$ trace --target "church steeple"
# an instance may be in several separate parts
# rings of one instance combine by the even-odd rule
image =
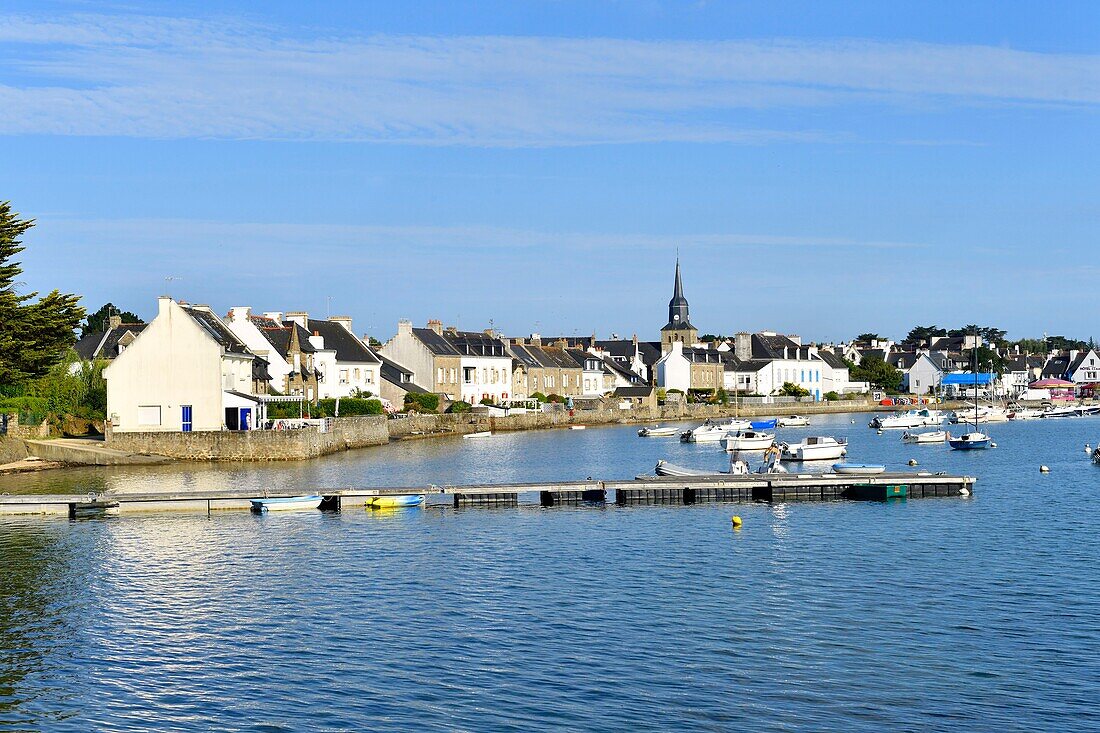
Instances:
[[[698,333],[694,326],[690,323],[688,302],[683,292],[680,264],[677,256],[675,271],[674,288],[673,298],[669,301],[669,321],[662,329],[662,345],[668,348],[673,341],[681,341],[688,345],[696,342]]]

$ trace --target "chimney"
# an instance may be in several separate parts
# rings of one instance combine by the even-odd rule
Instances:
[[[442,335],[443,331],[443,326],[441,321],[437,319],[432,319],[427,322],[427,328],[428,328],[438,335]]]
[[[401,319],[398,323],[398,335],[404,335],[411,336],[413,331],[413,326],[411,321],[407,319]]]
[[[266,318],[274,321],[279,324],[283,324],[283,312],[264,312],[263,315]]]
[[[327,319],[330,321],[340,325],[353,335],[354,333],[352,326],[352,318],[349,316],[334,316]]]
[[[751,335],[746,332],[738,332],[734,338],[734,351],[736,358],[742,361],[747,361],[752,358]]]
[[[160,296],[158,299],[158,317],[166,315],[168,312],[173,302],[171,296]]]
[[[117,315],[111,315],[109,318],[109,329],[115,329],[120,327],[122,323],[121,316]]]
[[[246,321],[250,318],[251,312],[251,308],[247,306],[240,306],[236,307],[231,307],[229,314],[229,320],[235,322]]]
[[[314,330],[309,338],[309,342],[315,349],[320,350],[324,350],[324,338],[320,335],[318,331]]]
[[[445,330],[449,335],[457,337],[458,333],[456,326],[448,326]]]
[[[296,323],[304,328],[308,328],[308,312],[288,312],[286,315],[286,320]]]
[[[800,336],[795,334],[789,334],[787,337],[792,341],[798,345],[802,347],[802,340]]]
[[[532,345],[537,346],[541,346],[542,344],[541,335],[538,333],[532,333],[530,337],[530,341]]]
[[[487,328],[489,329],[484,329],[484,334],[492,338],[496,337],[495,331],[491,328]]]

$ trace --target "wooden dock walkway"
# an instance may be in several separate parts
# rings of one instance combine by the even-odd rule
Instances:
[[[541,506],[550,507],[566,504],[601,503],[612,501],[618,505],[663,504],[692,504],[708,502],[767,502],[912,499],[938,497],[963,497],[972,495],[975,477],[924,472],[906,472],[864,476],[827,473],[673,477],[640,476],[632,480],[595,480],[442,486],[304,488],[297,491],[274,491],[264,494],[272,499],[310,492],[324,496],[323,508],[335,509],[364,506],[372,497],[417,494],[452,496],[454,507],[516,505],[521,495],[538,494]],[[112,512],[249,510],[251,499],[258,498],[256,491],[230,488],[218,491],[79,494],[0,495],[0,514],[53,514],[74,517],[86,514],[85,508],[109,505]]]

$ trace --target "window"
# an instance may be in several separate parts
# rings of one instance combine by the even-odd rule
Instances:
[[[361,378],[361,371],[358,367],[353,370],[353,377],[355,381],[359,381]]]
[[[473,383],[476,375],[476,369],[472,367],[463,367],[463,377],[464,383],[469,384]]]
[[[437,383],[443,383],[445,375],[445,370],[441,367],[437,369]]]
[[[150,406],[138,406],[138,424],[145,426],[161,426],[161,407],[158,405]]]
[[[348,369],[344,369],[339,371],[339,384],[348,384]]]

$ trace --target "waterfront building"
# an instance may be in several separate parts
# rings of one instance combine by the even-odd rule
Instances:
[[[273,390],[285,395],[300,396],[310,403],[321,397],[320,386],[324,374],[320,367],[324,356],[334,361],[334,354],[319,354],[304,326],[293,320],[284,320],[284,314],[278,311],[266,312],[261,315],[253,315],[249,307],[232,308],[226,325],[248,346],[249,350],[261,356],[269,362],[270,383]]]
[[[512,358],[503,342],[495,333],[460,331],[453,327],[443,328],[442,321],[430,320],[426,328],[414,328],[409,320],[400,320],[397,334],[380,348],[381,354],[411,370],[417,383],[452,400],[460,399],[475,405],[485,399],[498,402],[512,398]]]
[[[141,432],[237,430],[251,430],[262,417],[261,401],[253,391],[255,375],[262,380],[263,374],[254,374],[257,358],[214,312],[205,306],[178,303],[166,296],[158,299],[158,314],[103,371],[107,386],[107,412],[112,432]]]
[[[86,334],[77,341],[74,348],[80,359],[87,362],[101,360],[111,361],[124,351],[145,328],[147,324],[143,323],[123,323],[120,316],[113,315],[108,318],[108,326],[105,330]]]
[[[541,337],[534,333],[530,339],[513,339],[508,348],[513,358],[513,382],[514,398],[520,399],[525,398],[536,392],[546,395],[555,394],[565,397],[578,397],[583,395],[584,370],[564,347],[557,345],[543,345]]]
[[[404,404],[406,395],[410,393],[427,393],[431,391],[415,383],[415,376],[413,371],[389,359],[381,354],[376,354],[380,360],[380,396],[394,408],[401,409]]]

